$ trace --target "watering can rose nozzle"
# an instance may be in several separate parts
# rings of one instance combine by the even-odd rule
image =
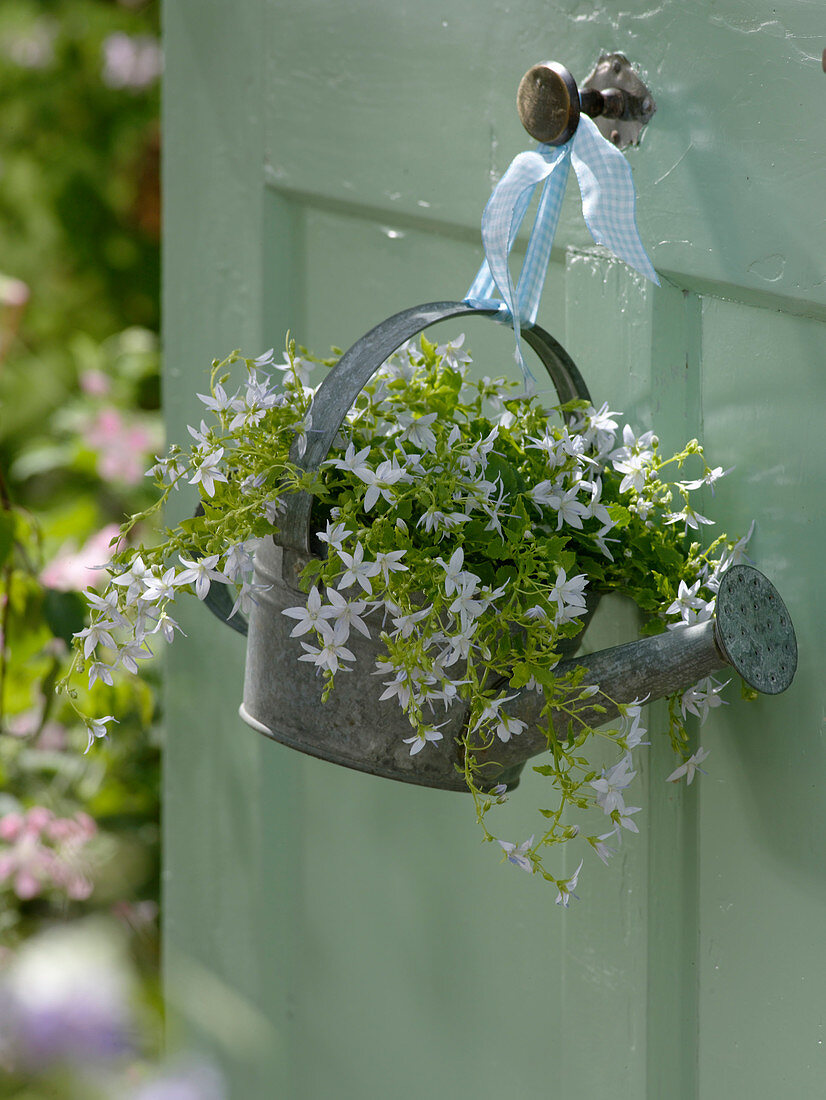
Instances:
[[[724,575],[720,583],[716,604],[715,639],[724,661],[736,670],[747,684],[759,692],[767,694],[779,694],[791,685],[797,666],[797,644],[790,615],[779,593],[763,574],[752,566],[732,566]]]

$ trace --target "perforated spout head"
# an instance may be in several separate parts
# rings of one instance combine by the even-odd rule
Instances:
[[[797,666],[797,643],[790,615],[778,592],[763,574],[749,565],[731,566],[724,574],[719,587],[716,606],[716,641],[721,654],[749,686],[764,694],[780,694],[791,685]]]

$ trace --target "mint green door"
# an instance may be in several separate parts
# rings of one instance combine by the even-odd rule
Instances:
[[[607,4],[562,0],[343,3],[339,0],[166,0],[165,243],[166,404],[172,439],[195,422],[210,360],[238,346],[255,355],[292,334],[319,353],[347,344],[388,314],[419,302],[463,296],[480,261],[479,218],[493,180],[528,142],[513,109],[518,79],[534,62],[554,57],[583,79],[603,49],[622,51],[643,70],[659,107],[639,149],[628,152],[637,184],[640,230],[664,284],[654,289],[593,248],[570,192],[539,319],[575,357],[595,396],[673,444],[698,435],[714,465],[737,466],[712,503],[726,529],[743,533],[757,519],[750,553],[783,593],[796,623],[801,658],[797,681],[785,696],[723,707],[703,730],[709,772],[687,790],[663,782],[674,764],[665,738],[653,736],[641,790],[643,830],[606,869],[594,858],[581,876],[580,901],[563,913],[548,890],[483,848],[463,796],[411,788],[349,772],[267,742],[239,722],[244,641],[191,607],[168,667],[165,811],[165,977],[172,1041],[200,1044],[223,1063],[240,1100],[405,1100],[409,1098],[768,1098],[826,1096],[826,798],[823,558],[826,377],[824,22],[816,5],[790,0],[759,10],[748,0]],[[488,374],[512,361],[505,330],[480,320],[465,323],[468,342]],[[635,620],[626,606],[605,608],[591,643],[631,639]],[[506,809],[520,835],[530,833],[535,789],[529,778]]]

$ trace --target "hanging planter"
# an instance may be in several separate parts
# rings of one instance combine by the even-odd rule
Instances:
[[[353,654],[355,675],[340,675],[328,698],[316,666],[302,661],[302,646],[294,634],[295,620],[284,614],[305,596],[300,579],[315,550],[324,553],[323,545],[316,542],[311,522],[312,496],[306,492],[288,497],[274,537],[265,540],[256,552],[255,577],[261,588],[250,615],[242,718],[257,731],[298,750],[355,769],[414,784],[468,792],[467,755],[472,751],[486,787],[515,787],[526,761],[548,750],[549,733],[541,694],[524,688],[509,697],[508,714],[523,726],[519,736],[503,742],[470,737],[471,707],[461,696],[445,709],[440,739],[421,755],[409,751],[411,724],[407,713],[382,701],[385,685],[372,674],[387,654],[380,640],[351,631],[346,644]],[[582,635],[559,638],[554,648],[562,659],[554,671],[560,681],[585,669],[584,683],[601,687],[593,708],[580,711],[580,721],[599,726],[621,715],[621,705],[671,696],[730,665],[757,691],[778,693],[790,685],[796,665],[796,647],[790,618],[777,592],[757,570],[741,565],[722,576],[722,614],[701,624],[574,660]],[[302,454],[293,456],[307,470],[318,470],[328,459],[330,449],[358,395],[392,353],[435,322],[481,312],[463,303],[431,303],[391,317],[364,336],[342,357],[313,396],[311,433]],[[554,338],[537,326],[523,334],[551,378],[561,405],[574,401],[590,404],[588,389],[572,360]],[[212,589],[205,602],[223,619],[231,606],[224,589]],[[552,714],[553,736],[564,740],[570,715],[564,708]],[[595,610],[600,592],[592,591],[583,624]],[[437,597],[445,595],[442,575],[437,574]],[[434,592],[422,592],[421,603],[433,602]],[[246,621],[235,618],[236,628],[247,633]],[[441,534],[434,541],[434,554],[444,541]]]
[[[577,876],[559,880],[541,863],[546,848],[576,836],[578,810],[594,804],[606,814],[606,830],[583,838],[603,860],[623,830],[638,830],[623,793],[635,777],[634,757],[646,743],[642,703],[671,697],[671,739],[682,761],[672,778],[692,778],[706,750],[691,751],[682,718],[720,704],[723,685],[711,676],[730,665],[753,690],[775,694],[789,686],[796,666],[796,645],[789,615],[771,583],[743,560],[745,542],[719,537],[705,550],[689,537],[711,523],[694,508],[694,495],[723,474],[707,465],[696,440],[673,458],[661,458],[655,435],[620,428],[607,406],[595,410],[581,375],[563,348],[538,325],[522,329],[557,391],[556,411],[504,380],[472,380],[461,341],[439,347],[415,336],[437,321],[495,313],[464,303],[435,303],[403,312],[378,325],[338,360],[316,390],[305,385],[310,362],[291,351],[281,365],[268,356],[242,362],[248,374],[234,394],[226,387],[237,354],[215,366],[210,393],[201,395],[216,423],[189,429],[195,441],[188,454],[176,448],[154,468],[164,499],[185,481],[201,488],[199,515],[167,533],[159,546],[122,549],[113,558],[111,587],[101,596],[91,595],[92,623],[78,635],[74,674],[86,671],[91,685],[117,663],[134,668],[156,637],[171,641],[178,627],[169,612],[180,591],[190,590],[248,639],[242,717],[260,733],[311,755],[387,778],[470,794],[487,839],[487,813],[516,786],[527,760],[552,782],[558,805],[544,811],[544,831],[521,844],[499,840],[508,860],[557,884],[559,902],[567,904]],[[602,592],[623,592],[640,606],[649,636],[601,653],[575,656],[588,621]],[[591,745],[613,743],[618,757],[612,766],[594,764]],[[108,732],[107,719],[89,720],[90,742]],[[667,480],[688,465],[692,480]]]

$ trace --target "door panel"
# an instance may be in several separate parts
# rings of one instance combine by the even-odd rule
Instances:
[[[622,50],[643,69],[659,107],[639,149],[628,151],[637,185],[640,230],[664,281],[657,290],[591,245],[572,180],[538,318],[572,353],[594,395],[672,447],[698,436],[714,465],[737,466],[707,505],[734,534],[758,520],[750,552],[791,606],[802,656],[797,681],[784,697],[722,707],[702,731],[709,772],[687,789],[664,783],[673,766],[660,707],[651,708],[652,746],[640,770],[641,837],[628,839],[609,868],[587,859],[572,910],[556,909],[551,891],[498,861],[479,838],[464,796],[410,788],[336,768],[263,740],[238,721],[244,644],[195,606],[180,616],[187,635],[168,660],[165,804],[165,969],[173,1025],[216,1052],[244,1100],[399,1097],[701,1097],[819,1095],[823,1036],[823,712],[822,480],[826,296],[821,166],[826,124],[812,105],[826,90],[820,64],[822,21],[800,0],[758,14],[748,0],[609,4],[524,0],[507,4],[449,0],[380,5],[319,0],[172,0],[166,5],[165,298],[166,403],[171,438],[185,438],[211,358],[240,345],[253,355],[291,335],[318,354],[348,344],[388,314],[423,301],[463,297],[480,261],[479,219],[493,180],[527,143],[512,106],[521,73],[543,57],[556,57],[583,78],[604,48]],[[446,327],[440,339],[464,330],[481,374],[513,369],[511,334],[487,319]],[[503,835],[529,836],[542,782],[531,773],[499,817]],[[588,634],[593,648],[630,639],[637,628],[633,608],[609,600]]]

